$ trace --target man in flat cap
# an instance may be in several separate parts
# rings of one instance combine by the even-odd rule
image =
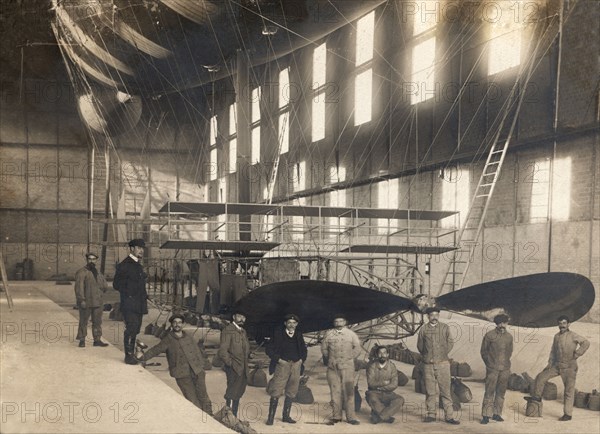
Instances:
[[[125,363],[135,365],[137,361],[134,356],[136,337],[140,332],[143,316],[148,313],[147,303],[146,280],[147,276],[140,262],[143,257],[145,243],[143,239],[134,239],[129,242],[129,247],[130,253],[122,262],[117,265],[113,282],[113,286],[120,294],[120,308],[124,318],[125,324],[124,339]]]
[[[572,420],[575,390],[576,377],[578,368],[577,359],[585,354],[590,346],[590,342],[583,337],[569,329],[570,325],[570,320],[566,315],[562,315],[557,318],[559,331],[554,337],[553,343],[550,354],[548,364],[544,370],[537,375],[535,381],[531,396],[524,399],[541,402],[543,390],[546,382],[555,377],[560,376],[564,385],[564,399],[563,414],[558,421],[568,421]]]
[[[435,422],[440,394],[445,414],[445,421],[450,424],[457,425],[461,423],[453,417],[453,403],[451,397],[451,382],[449,353],[453,347],[453,343],[448,325],[439,321],[440,310],[435,307],[429,307],[426,311],[429,322],[422,326],[419,332],[417,346],[422,356],[424,364],[424,374],[426,393],[426,401],[427,415],[423,422]]]
[[[290,417],[292,401],[296,396],[299,386],[302,366],[307,357],[307,348],[302,333],[298,330],[299,318],[296,314],[287,314],[284,318],[283,327],[279,327],[274,330],[273,337],[266,349],[267,354],[271,360],[269,371],[273,376],[267,385],[267,393],[271,396],[268,417],[266,424],[273,425],[279,399],[285,393],[282,422],[293,424],[297,422]]]
[[[227,385],[224,397],[226,401],[226,406],[231,407],[233,414],[237,417],[239,405],[239,401],[245,392],[249,376],[249,363],[250,345],[246,333],[243,328],[246,318],[244,311],[237,309],[233,311],[232,322],[221,331],[220,344],[218,355],[223,362],[227,380]]]
[[[103,275],[96,268],[96,261],[98,257],[94,252],[88,252],[86,255],[87,264],[76,272],[75,277],[75,293],[77,306],[79,310],[79,322],[78,331],[76,339],[79,340],[79,347],[85,347],[85,341],[87,334],[87,326],[91,315],[92,321],[92,333],[94,341],[93,346],[104,347],[109,345],[101,341],[102,331],[103,297],[104,292],[108,289],[108,285]]]
[[[206,413],[212,415],[212,404],[206,389],[204,364],[205,365],[206,357],[191,335],[183,330],[185,320],[182,314],[173,314],[169,319],[171,326],[171,331],[155,346],[146,351],[140,361],[147,361],[161,353],[166,352],[170,374],[176,381],[184,397]]]
[[[342,409],[345,409],[347,422],[355,426],[360,423],[356,418],[355,412],[354,395],[355,376],[354,359],[360,355],[361,348],[359,339],[356,333],[346,327],[347,321],[344,314],[336,314],[333,319],[334,328],[327,332],[321,344],[321,349],[324,363],[327,367],[327,380],[330,388],[331,398],[331,403],[333,410],[332,417],[328,422],[329,426],[342,421]]]
[[[482,358],[486,366],[485,391],[482,407],[482,417],[481,424],[488,424],[491,417],[494,421],[501,422],[505,420],[501,417],[504,403],[504,398],[507,387],[510,374],[511,360],[513,349],[513,337],[507,330],[509,318],[506,314],[499,314],[494,317],[495,328],[487,332],[483,339],[480,352]]]

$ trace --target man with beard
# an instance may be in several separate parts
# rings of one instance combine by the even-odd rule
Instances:
[[[307,357],[307,348],[302,334],[297,328],[300,318],[294,314],[289,314],[284,317],[284,326],[278,328],[274,331],[273,338],[266,351],[271,360],[269,371],[273,376],[267,385],[267,393],[271,396],[268,417],[266,424],[273,425],[279,398],[285,394],[282,422],[295,424],[297,422],[290,417],[292,401],[296,396],[298,391],[302,367]]]
[[[75,290],[76,300],[79,311],[79,322],[78,331],[76,339],[79,340],[79,347],[85,347],[85,341],[87,334],[87,327],[90,315],[92,320],[92,333],[94,341],[93,346],[104,347],[109,345],[101,341],[102,331],[103,295],[107,288],[107,283],[103,275],[96,268],[95,264],[99,256],[89,251],[86,255],[87,264],[75,273]]]
[[[206,358],[192,336],[183,331],[184,317],[180,314],[174,314],[169,319],[171,326],[171,331],[162,339],[160,343],[148,350],[139,361],[147,361],[161,353],[166,352],[170,374],[176,381],[184,397],[206,413],[212,416],[212,404],[206,390],[204,365]]]
[[[133,365],[138,363],[134,356],[136,337],[140,332],[143,315],[148,313],[147,305],[146,278],[146,274],[140,262],[143,257],[145,243],[143,239],[134,239],[129,242],[130,253],[122,262],[118,264],[116,269],[113,283],[113,287],[120,292],[120,307],[125,323],[124,339],[125,363]]]
[[[371,421],[374,425],[380,422],[391,423],[395,421],[393,415],[399,411],[404,403],[404,399],[393,391],[398,387],[398,373],[394,364],[389,361],[389,355],[387,347],[381,346],[376,349],[376,359],[368,365],[366,373],[368,388],[366,395],[366,399],[371,408]]]
[[[481,424],[488,424],[490,418],[498,422],[503,422],[502,413],[504,402],[504,398],[507,387],[510,374],[511,361],[510,360],[513,350],[513,336],[506,329],[509,319],[508,315],[500,314],[495,316],[494,321],[496,328],[486,333],[483,339],[480,352],[482,358],[486,366],[485,391],[482,407],[482,417]]]
[[[356,333],[346,327],[347,320],[343,314],[337,314],[333,320],[334,328],[326,334],[321,344],[321,349],[324,363],[327,367],[327,380],[330,388],[331,398],[331,403],[333,410],[331,419],[326,424],[331,425],[342,421],[342,410],[345,409],[347,422],[355,426],[360,423],[356,418],[355,412],[354,393],[355,376],[354,359],[359,356],[361,348],[359,339]]]
[[[563,314],[557,318],[559,331],[554,337],[553,343],[548,364],[544,370],[537,375],[535,381],[531,397],[526,397],[525,400],[533,400],[541,402],[543,390],[547,381],[555,377],[560,376],[564,385],[564,415],[558,421],[570,421],[572,416],[577,369],[577,359],[583,355],[588,349],[590,345],[589,341],[576,333],[569,330],[570,322],[569,318]]]
[[[250,345],[245,331],[242,326],[244,325],[246,318],[244,312],[237,310],[233,312],[232,322],[221,331],[220,344],[218,355],[223,362],[227,380],[227,386],[225,394],[226,406],[231,407],[233,414],[237,417],[239,405],[239,401],[245,392],[249,376],[249,363]]]
[[[417,348],[423,357],[427,415],[423,422],[435,422],[440,394],[445,414],[445,421],[450,424],[459,425],[460,421],[453,419],[453,403],[451,397],[451,382],[449,353],[453,347],[453,343],[448,325],[439,321],[439,308],[431,307],[426,310],[429,322],[421,327],[418,336]]]

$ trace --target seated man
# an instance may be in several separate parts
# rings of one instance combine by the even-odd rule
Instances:
[[[161,353],[166,352],[170,375],[174,377],[184,397],[205,412],[212,416],[212,405],[206,390],[204,365],[206,357],[190,334],[183,331],[184,319],[183,315],[176,313],[169,318],[172,330],[155,346],[149,349],[139,361],[147,361]]]
[[[366,399],[372,410],[371,415],[371,421],[374,425],[380,422],[393,423],[395,419],[393,415],[398,412],[404,403],[404,398],[393,392],[398,386],[398,374],[395,365],[389,361],[389,356],[387,348],[384,345],[376,349],[376,358],[368,367],[366,373],[367,377],[368,389],[366,393]]]

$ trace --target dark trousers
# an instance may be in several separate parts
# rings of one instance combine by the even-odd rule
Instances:
[[[238,375],[231,367],[225,367],[226,376],[227,380],[227,386],[226,391],[224,397],[226,398],[224,399],[239,400],[245,392],[247,384],[247,379],[246,372],[247,371],[243,370],[242,375]]]
[[[482,407],[482,416],[487,417],[491,417],[494,415],[502,415],[505,394],[511,369],[501,370],[486,368],[485,389],[484,397]]]
[[[92,319],[92,333],[94,340],[100,340],[102,333],[102,321],[103,307],[101,306],[99,307],[90,307],[83,309],[79,307],[79,322],[78,331],[76,339],[81,340],[85,339],[87,335],[87,326],[89,321],[90,315]]]
[[[206,389],[205,378],[205,373],[203,372],[196,376],[192,371],[192,376],[189,377],[177,378],[176,381],[185,398],[187,399],[199,408],[210,415],[212,415],[212,404]]]
[[[386,421],[400,410],[404,403],[404,399],[399,395],[393,392],[378,391],[374,390],[370,390],[366,392],[366,399],[372,410],[380,419]]]
[[[126,353],[133,353],[134,351],[136,336],[140,333],[142,321],[143,314],[129,311],[122,311],[123,316],[125,324],[124,339],[124,347]]]

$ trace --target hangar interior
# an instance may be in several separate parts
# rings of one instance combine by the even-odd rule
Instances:
[[[188,329],[204,342],[210,357],[217,351],[219,330],[234,305],[263,286],[288,281],[330,281],[413,299],[443,297],[471,287],[508,305],[520,302],[504,290],[514,278],[560,272],[582,275],[596,291],[578,313],[573,329],[591,341],[591,351],[580,360],[578,386],[587,392],[600,388],[598,366],[600,309],[596,294],[600,285],[600,4],[591,0],[472,1],[442,0],[149,0],[3,1],[0,86],[0,237],[4,277],[2,285],[2,408],[5,431],[91,430],[85,417],[49,426],[51,416],[29,417],[21,405],[94,399],[109,413],[110,400],[128,403],[125,391],[112,398],[128,368],[149,391],[135,393],[141,416],[137,424],[114,426],[102,418],[100,432],[215,432],[224,428],[181,397],[165,366],[138,368],[122,365],[122,324],[104,315],[105,338],[111,345],[109,384],[94,378],[88,386],[27,373],[25,359],[49,373],[63,362],[70,373],[83,369],[77,360],[89,360],[90,375],[102,373],[102,353],[77,354],[75,340],[59,327],[61,338],[50,343],[45,326],[73,322],[73,279],[91,250],[98,255],[98,268],[111,282],[118,264],[129,254],[128,241],[143,238],[147,293],[153,302],[143,326],[167,324],[167,312],[184,311]],[[329,401],[325,369],[318,348],[322,333],[311,334],[307,371],[317,407],[297,405],[299,423],[264,426],[266,393],[257,387],[247,391],[244,418],[259,432],[329,432],[318,409]],[[442,320],[455,324],[460,336],[451,356],[472,366],[473,377],[464,379],[481,402],[485,368],[479,356],[481,333],[491,318],[469,318],[475,307],[465,305],[442,313]],[[366,353],[377,343],[397,344],[414,351],[424,314],[410,309],[383,314],[355,326]],[[514,371],[535,374],[544,367],[555,328],[529,328],[524,320],[514,326],[521,335],[513,361]],[[419,430],[423,397],[412,391],[413,381],[395,391],[408,401],[396,424],[371,426],[366,402],[358,415],[361,426],[342,425],[343,432],[395,432],[400,424]],[[521,393],[508,392],[516,407],[510,423],[489,425],[493,432],[530,432]],[[555,281],[556,291],[537,294],[532,304],[553,315],[568,305]],[[575,431],[598,432],[598,412],[575,410]],[[547,418],[534,420],[543,431],[558,432],[559,401],[546,403]],[[215,366],[205,380],[215,406],[222,393],[224,374]],[[461,430],[479,432],[478,412],[463,409]],[[157,422],[156,398],[178,410]],[[120,295],[111,288],[104,297],[114,311]],[[267,362],[259,341],[253,366]],[[394,363],[410,377],[410,365],[398,359]],[[502,280],[498,290],[476,286]],[[27,399],[17,400],[18,387],[25,387]],[[152,345],[159,339],[149,335],[140,338]],[[36,396],[38,380],[46,402]],[[356,383],[365,392],[364,374]]]

